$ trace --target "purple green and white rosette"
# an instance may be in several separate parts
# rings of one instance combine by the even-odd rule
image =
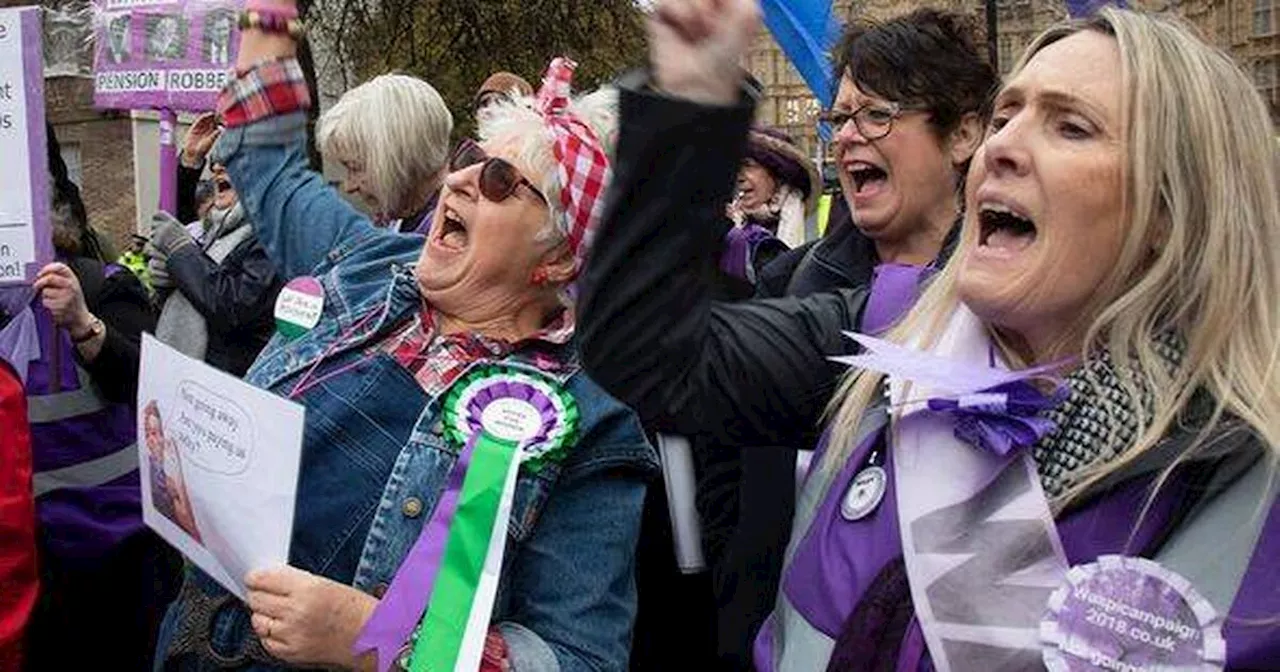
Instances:
[[[1150,560],[1118,555],[1100,556],[1096,562],[1070,568],[1062,585],[1051,595],[1040,631],[1044,660],[1049,672],[1073,672],[1089,670],[1152,671],[1221,671],[1225,665],[1226,645],[1221,633],[1223,620],[1212,605],[1196,591],[1187,579]]]
[[[460,452],[435,509],[353,648],[357,656],[376,650],[379,671],[400,659],[409,671],[477,670],[496,595],[517,477],[522,466],[535,472],[564,457],[575,441],[579,415],[574,399],[551,379],[513,367],[488,365],[477,367],[456,382],[445,395],[442,407],[444,434]]]
[[[485,367],[468,374],[453,386],[443,408],[446,435],[459,445],[463,445],[478,431],[486,432],[495,439],[517,443],[522,447],[522,467],[536,474],[547,465],[562,460],[572,445],[579,418],[578,410],[574,399],[556,383],[542,376],[509,367],[500,368],[501,373],[494,374],[494,367]]]

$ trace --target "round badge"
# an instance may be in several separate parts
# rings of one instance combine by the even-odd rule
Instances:
[[[1222,671],[1227,648],[1221,634],[1222,619],[1210,603],[1197,593],[1186,579],[1150,560],[1116,555],[1100,556],[1095,563],[1077,566],[1068,571],[1064,583],[1051,596],[1040,629],[1044,663],[1051,672],[1073,672],[1089,670],[1152,671]]]
[[[496,439],[520,444],[522,464],[537,472],[545,465],[563,459],[575,441],[579,415],[574,398],[552,380],[526,371],[498,365],[482,365],[471,370],[452,386],[443,405],[445,432],[459,445],[465,444],[476,431],[482,431]]]
[[[514,398],[498,398],[485,406],[481,412],[481,425],[486,432],[499,439],[519,443],[523,443],[537,437],[543,426],[542,414],[537,407],[525,400]]]
[[[324,301],[323,289],[316,277],[302,276],[292,280],[280,291],[275,304],[274,314],[278,331],[287,338],[295,338],[315,327],[319,320],[323,309]]]
[[[887,485],[887,474],[883,468],[873,465],[865,468],[858,472],[853,479],[841,503],[840,511],[843,518],[852,522],[860,519],[866,516],[877,508],[883,499]]]

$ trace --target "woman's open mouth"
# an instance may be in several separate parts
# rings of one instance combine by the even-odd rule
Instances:
[[[460,251],[466,248],[469,237],[466,222],[454,211],[446,206],[442,212],[442,219],[436,237],[436,242],[440,247],[452,251]]]
[[[980,205],[978,220],[980,228],[978,246],[1009,254],[1020,252],[1031,246],[1036,240],[1037,230],[1033,220],[1017,212],[1005,204],[989,202]]]
[[[888,173],[884,168],[872,163],[858,160],[846,164],[846,168],[853,182],[855,199],[864,199],[876,195],[888,184]]]

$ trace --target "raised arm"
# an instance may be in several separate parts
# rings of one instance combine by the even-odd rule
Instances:
[[[176,220],[185,225],[200,219],[196,199],[196,194],[207,156],[219,134],[216,113],[204,113],[192,124],[184,141],[182,149],[179,154],[177,184],[177,205]]]
[[[707,22],[705,30],[743,33],[711,37],[728,56],[728,68],[696,63],[709,57],[682,42],[676,30],[659,24],[652,30],[654,83],[639,78],[621,83],[621,126],[608,205],[584,277],[578,327],[584,361],[593,378],[659,430],[682,433],[710,433],[737,445],[760,442],[795,445],[813,435],[840,369],[826,359],[848,349],[840,332],[856,323],[861,293],[853,291],[819,295],[803,300],[783,299],[719,305],[710,298],[715,252],[730,224],[723,214],[744,148],[753,110],[753,93],[745,89],[733,50],[742,49],[754,28],[755,6],[751,0],[723,0],[719,11],[729,14]],[[702,83],[699,73],[713,73]]]
[[[284,280],[311,273],[321,262],[336,260],[345,250],[372,237],[396,234],[376,227],[309,166],[306,145],[306,111],[311,103],[300,65],[295,58],[296,46],[291,37],[249,29],[242,30],[236,77],[220,96],[219,109],[226,127],[213,150],[212,161],[224,164],[259,238]],[[287,10],[294,7],[292,0],[273,3]]]

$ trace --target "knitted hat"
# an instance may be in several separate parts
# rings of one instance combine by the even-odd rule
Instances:
[[[473,102],[477,104],[486,93],[498,93],[508,96],[513,94],[521,96],[532,96],[534,92],[533,88],[527,81],[515,74],[503,71],[495,73],[488,77],[477,92]]]
[[[787,134],[779,130],[765,127],[755,127],[749,133],[746,157],[753,160],[767,171],[777,181],[790,186],[803,194],[806,213],[812,213],[815,208],[822,190],[820,178],[812,161],[804,155]]]

